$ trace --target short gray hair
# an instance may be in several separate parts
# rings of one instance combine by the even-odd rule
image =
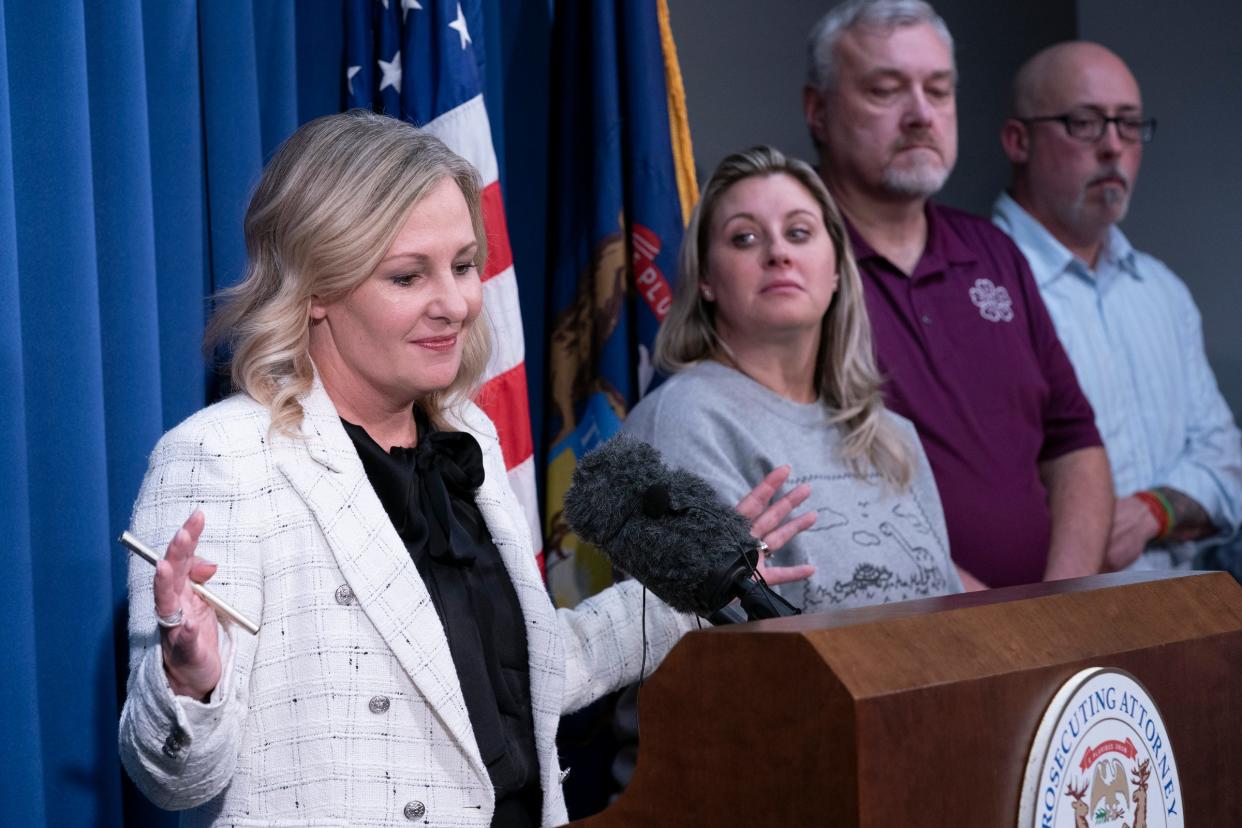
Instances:
[[[835,79],[835,51],[838,40],[844,32],[861,27],[888,30],[902,26],[928,24],[941,36],[952,54],[954,46],[952,36],[943,18],[938,15],[931,5],[923,0],[847,0],[832,9],[818,21],[809,34],[807,49],[807,84],[818,91],[828,89]]]

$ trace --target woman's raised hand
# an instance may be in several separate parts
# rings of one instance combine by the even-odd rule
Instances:
[[[811,490],[808,484],[800,484],[773,503],[772,499],[790,475],[790,466],[784,465],[775,469],[738,502],[736,510],[751,521],[751,535],[768,545],[767,554],[760,555],[758,569],[770,585],[805,579],[815,572],[815,566],[807,564],[787,567],[771,567],[766,564],[767,555],[777,550],[798,534],[814,524],[818,513],[810,511],[786,520],[792,511],[809,497]]]
[[[158,562],[154,581],[154,597],[156,613],[160,620],[161,643],[164,667],[170,686],[176,694],[201,699],[207,698],[219,682],[221,672],[216,615],[212,607],[193,592],[191,582],[204,583],[216,572],[216,565],[195,556],[194,552],[205,521],[203,513],[197,509],[177,532],[169,545],[164,559]]]

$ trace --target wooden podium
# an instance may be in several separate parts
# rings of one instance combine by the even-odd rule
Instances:
[[[604,812],[573,824],[579,826],[999,826],[1015,826],[1025,763],[1038,723],[1055,691],[1082,667],[1101,666],[1125,669],[1145,685],[1164,717],[1180,773],[1186,826],[1242,825],[1242,798],[1236,780],[1242,776],[1242,588],[1227,574],[1122,573],[691,632],[678,644],[640,692],[641,742],[636,772],[626,792]]]

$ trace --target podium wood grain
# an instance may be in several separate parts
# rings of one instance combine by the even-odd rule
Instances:
[[[1187,825],[1242,825],[1242,798],[1232,781],[1242,775],[1242,588],[1227,574],[1123,573],[769,621],[689,633],[640,691],[641,743],[635,775],[624,794],[603,813],[573,824],[588,827],[713,825],[782,826],[1014,826],[1027,753],[1042,713],[1058,687],[1083,667],[1104,666],[1128,670],[1146,686],[1164,718],[1180,773]]]

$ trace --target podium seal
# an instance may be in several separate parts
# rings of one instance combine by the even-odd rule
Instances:
[[[1167,730],[1157,707],[1142,684],[1126,671],[1097,667],[1084,670],[1071,677],[1053,696],[1037,729],[1026,765],[1017,821],[1018,828],[1184,828],[1180,779]]]

